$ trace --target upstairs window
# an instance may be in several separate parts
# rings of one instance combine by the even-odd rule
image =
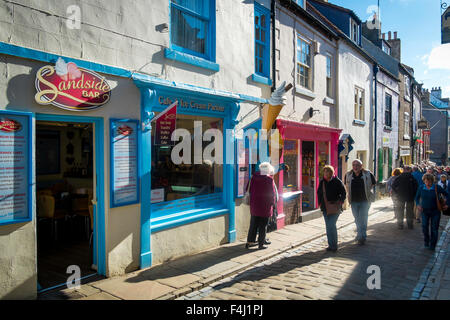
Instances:
[[[171,21],[170,32],[171,45],[173,49],[189,54],[210,60],[214,60],[213,53],[213,48],[215,36],[214,24],[215,16],[215,0],[170,0],[170,17]]]
[[[392,127],[392,96],[388,94],[386,94],[385,99],[385,125],[389,127]]]
[[[297,83],[301,86],[310,90],[312,86],[311,83],[311,77],[312,73],[311,68],[312,68],[311,57],[311,42],[305,40],[299,37],[297,39]]]
[[[326,93],[328,97],[332,98],[332,58],[330,55],[326,55]]]
[[[270,11],[267,9],[256,3],[255,4],[255,74],[265,77],[270,77]]]
[[[356,87],[355,86],[354,103],[354,117],[356,120],[365,121],[365,108],[364,104],[365,100],[365,94],[363,89]]]
[[[357,23],[353,20],[351,18],[351,28],[350,37],[352,41],[358,44],[359,42],[359,27]]]
[[[411,87],[410,83],[410,79],[409,77],[405,75],[405,79],[404,77],[405,83],[404,81],[405,85],[405,97],[409,98],[409,99],[411,98],[410,85]]]

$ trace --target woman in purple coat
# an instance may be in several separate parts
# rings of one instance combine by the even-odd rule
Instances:
[[[249,192],[250,194],[250,208],[251,218],[246,247],[247,249],[255,242],[257,233],[258,233],[258,241],[259,249],[266,249],[265,243],[266,231],[266,227],[273,211],[273,207],[276,202],[276,189],[273,178],[270,176],[274,173],[274,169],[269,162],[262,162],[259,167],[259,172],[254,173],[251,179]]]

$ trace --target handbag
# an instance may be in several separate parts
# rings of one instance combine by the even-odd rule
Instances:
[[[437,192],[437,184],[435,184],[435,191],[437,202],[437,207],[438,211],[442,212],[447,210],[449,208],[443,208],[446,207],[445,202],[446,201],[439,196]]]
[[[250,179],[249,184],[243,199],[243,203],[247,205],[250,205],[250,187],[252,179]]]
[[[323,183],[323,196],[325,204],[326,210],[327,215],[331,215],[338,214],[341,212],[341,207],[342,205],[341,201],[328,201],[326,195],[325,183]]]

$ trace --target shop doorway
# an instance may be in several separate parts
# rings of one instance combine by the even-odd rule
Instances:
[[[310,211],[315,209],[316,181],[316,166],[315,143],[312,141],[302,141],[302,192],[303,190],[302,199],[302,211],[305,212]]]
[[[96,252],[94,226],[95,214],[96,186],[93,178],[95,174],[94,153],[94,124],[86,122],[69,122],[37,120],[36,125],[35,175],[36,179],[36,215],[38,283],[41,291],[65,285],[69,276],[73,275],[73,270],[69,275],[68,266],[75,266],[79,268],[81,278],[97,274]]]

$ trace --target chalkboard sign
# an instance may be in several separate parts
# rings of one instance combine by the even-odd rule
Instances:
[[[32,153],[31,144],[32,118],[31,113],[15,112],[6,112],[0,111],[0,225],[6,224],[26,222],[32,220],[32,207],[31,203],[32,185],[31,163]]]
[[[138,151],[138,134],[139,124],[138,120],[120,119],[110,119],[111,139],[111,188],[110,192],[111,196],[111,207],[117,207],[139,203],[139,174]]]

